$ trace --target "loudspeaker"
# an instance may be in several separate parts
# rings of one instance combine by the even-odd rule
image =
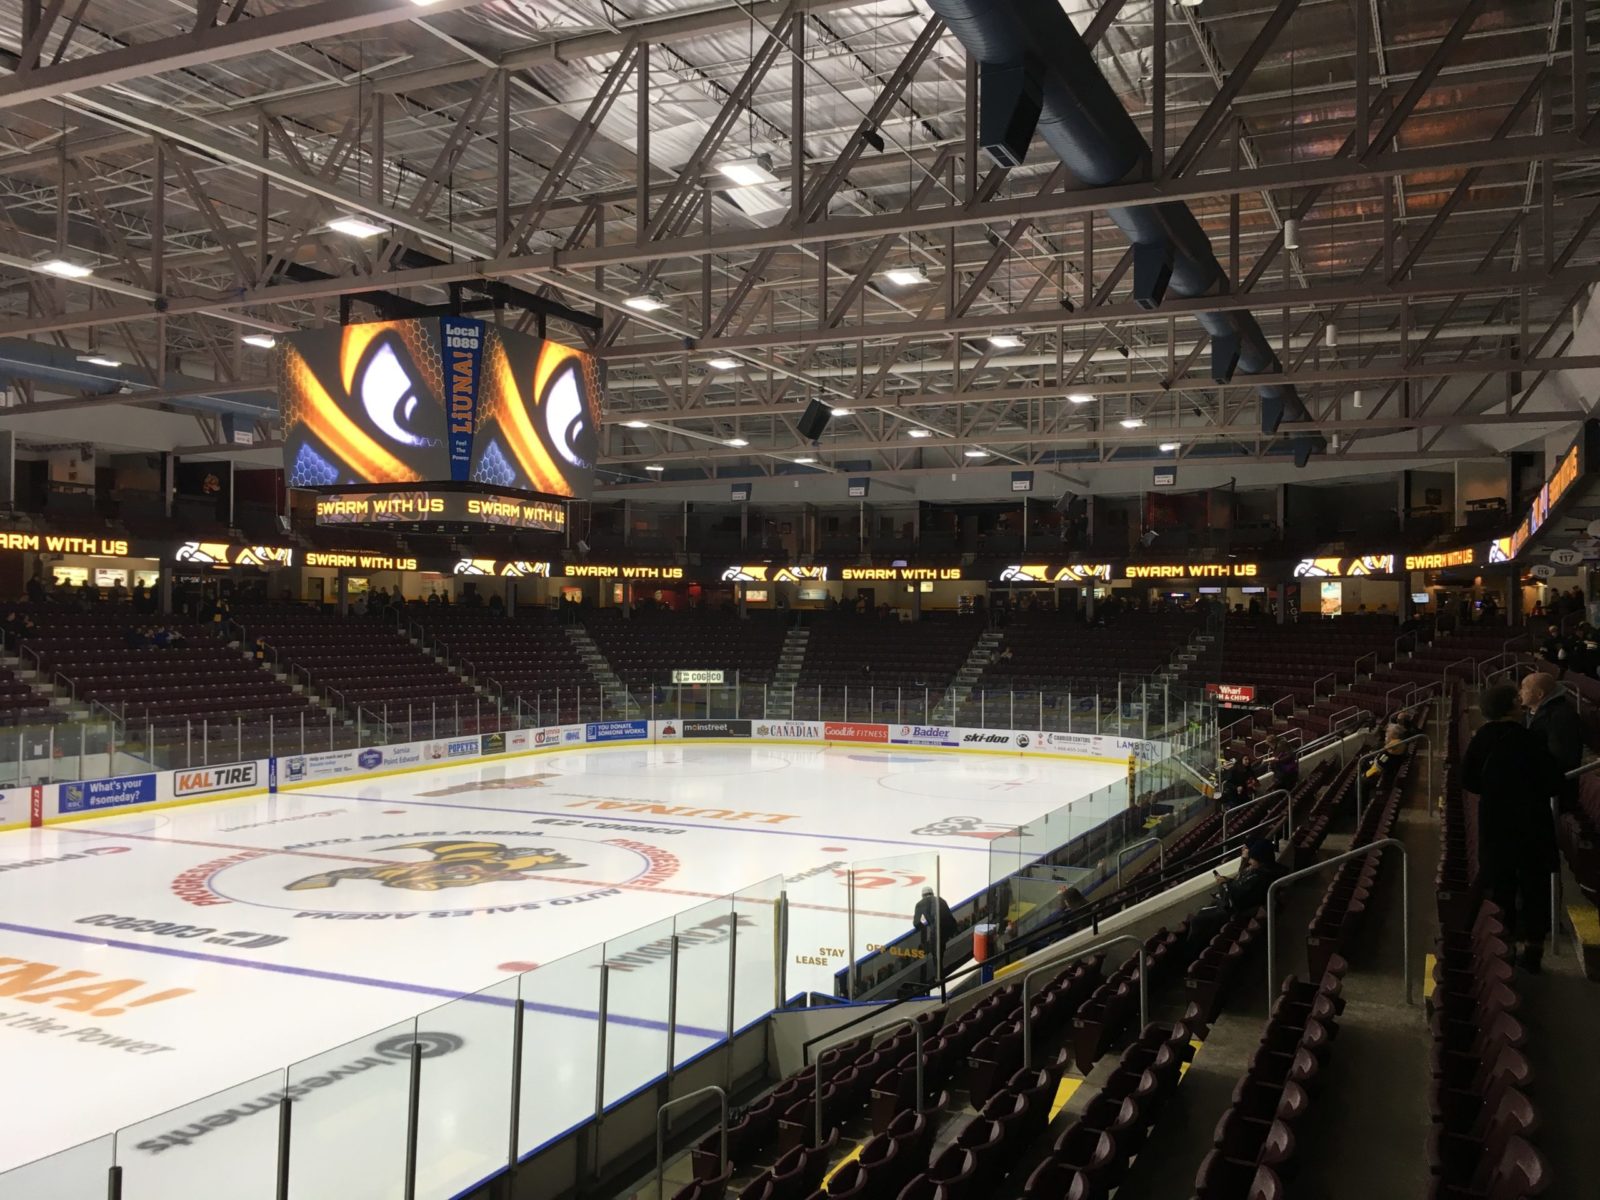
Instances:
[[[1231,381],[1235,373],[1240,357],[1240,343],[1238,335],[1213,336],[1210,344],[1211,352],[1211,377],[1215,383],[1227,383]]]
[[[1277,432],[1285,414],[1285,404],[1283,399],[1276,397],[1262,396],[1260,400],[1261,432],[1269,435]]]
[[[814,442],[820,438],[832,416],[832,409],[820,400],[812,399],[797,422],[797,428],[802,437]]]
[[[1293,439],[1293,460],[1297,468],[1303,468],[1308,465],[1309,459],[1315,448],[1315,440],[1311,437],[1304,436]]]
[[[1163,242],[1135,244],[1133,299],[1140,308],[1148,311],[1158,308],[1162,302],[1173,272],[1171,249],[1170,244]]]
[[[1024,63],[982,63],[980,78],[979,139],[984,150],[998,165],[1013,168],[1023,165],[1042,110],[1042,80]]]

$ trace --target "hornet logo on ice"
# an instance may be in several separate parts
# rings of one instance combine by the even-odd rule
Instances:
[[[389,866],[347,868],[310,876],[285,885],[285,890],[305,890],[331,888],[346,880],[372,880],[386,887],[428,891],[529,878],[530,873],[586,866],[555,850],[543,848],[510,848],[502,843],[483,841],[431,841],[401,844],[388,850],[422,850],[432,855],[431,861],[402,863]]]

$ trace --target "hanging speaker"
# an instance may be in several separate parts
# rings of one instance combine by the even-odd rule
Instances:
[[[1022,62],[1007,63],[981,63],[980,72],[979,140],[984,151],[1000,166],[1014,168],[1023,165],[1042,110],[1043,85],[1037,70]]]
[[[1164,240],[1159,242],[1135,244],[1133,299],[1140,308],[1149,311],[1160,306],[1167,290],[1173,270],[1171,245]]]
[[[808,404],[797,423],[797,428],[802,437],[814,443],[820,438],[832,416],[832,409],[820,400],[813,399]]]
[[[1237,335],[1227,334],[1211,338],[1211,378],[1218,384],[1230,382],[1235,374],[1241,353],[1240,341]]]

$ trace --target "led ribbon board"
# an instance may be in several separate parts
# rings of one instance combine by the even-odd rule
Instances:
[[[341,493],[318,497],[314,505],[318,526],[385,525],[428,523],[497,527],[561,533],[566,527],[566,509],[563,503],[521,496],[423,489],[401,491]]]

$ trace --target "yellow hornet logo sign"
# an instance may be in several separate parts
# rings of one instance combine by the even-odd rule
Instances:
[[[387,866],[347,868],[310,876],[285,885],[285,890],[308,890],[330,888],[345,880],[373,880],[386,887],[428,891],[529,878],[529,873],[586,866],[555,850],[540,848],[511,848],[501,843],[482,841],[429,841],[392,846],[388,850],[423,850],[433,856],[431,861],[404,863]]]

